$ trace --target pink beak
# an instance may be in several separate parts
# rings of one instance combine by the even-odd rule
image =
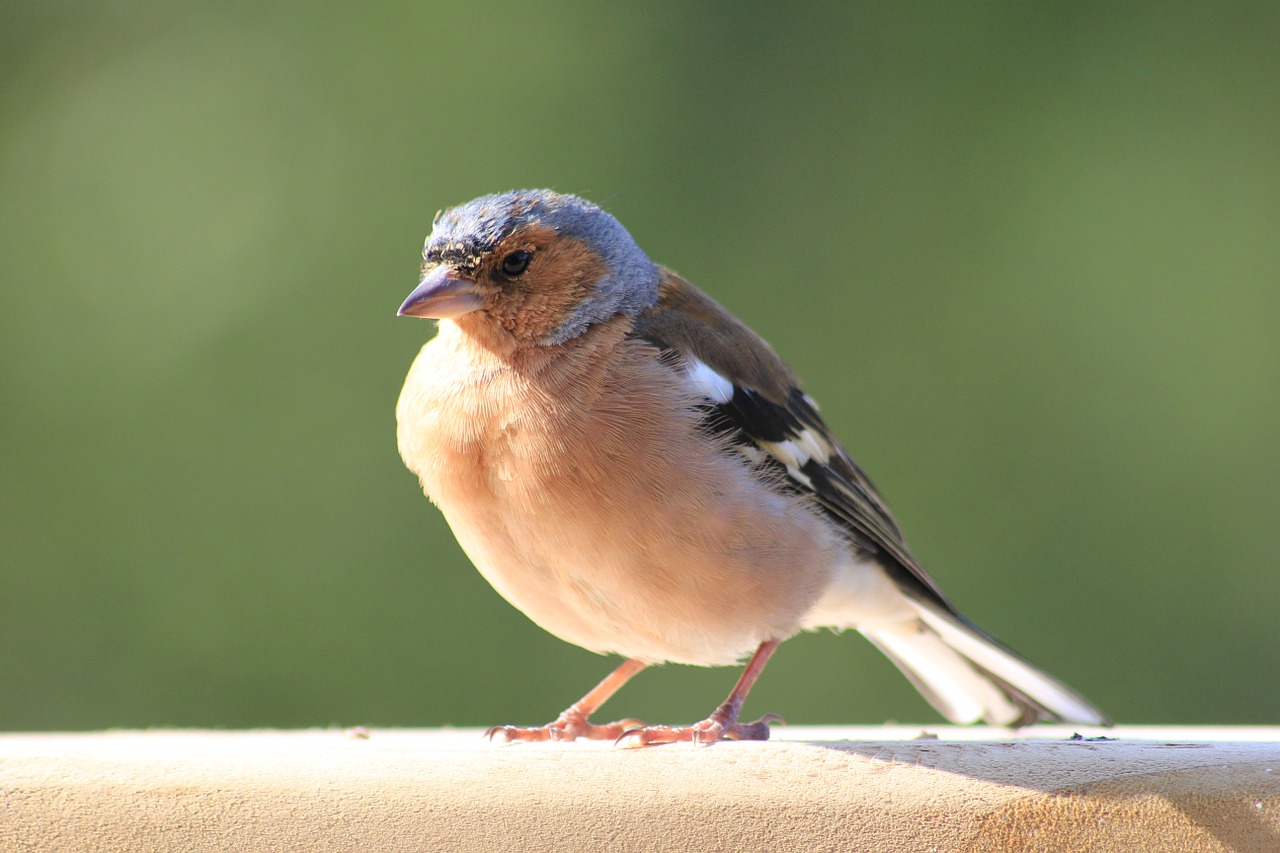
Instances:
[[[432,270],[409,295],[397,312],[398,316],[410,316],[422,318],[449,319],[458,317],[482,307],[483,301],[475,282],[458,274],[448,266],[442,265]]]

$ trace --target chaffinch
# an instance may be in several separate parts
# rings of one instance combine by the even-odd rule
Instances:
[[[748,724],[737,719],[745,697],[778,644],[799,630],[856,628],[889,657],[942,716],[953,722],[1023,726],[1040,720],[1107,726],[1108,719],[1082,696],[1030,664],[959,613],[909,551],[900,528],[867,477],[833,437],[795,375],[757,334],[686,280],[651,261],[617,220],[587,200],[542,189],[487,196],[437,214],[423,252],[422,281],[400,307],[399,314],[440,320],[437,336],[425,345],[411,367],[397,406],[399,451],[478,569],[499,593],[548,632],[594,652],[620,654],[628,660],[555,721],[540,727],[497,726],[488,734],[513,741],[610,738],[628,745],[768,738],[772,715]],[[624,682],[651,663],[728,665],[751,658],[729,697],[707,719],[690,726],[644,726],[633,719],[598,725],[588,719]]]

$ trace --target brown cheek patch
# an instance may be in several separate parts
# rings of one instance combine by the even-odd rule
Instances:
[[[520,301],[519,311],[507,317],[504,324],[513,334],[526,339],[540,339],[559,329],[593,291],[597,283],[607,272],[607,265],[597,253],[580,240],[556,235],[551,229],[541,229],[534,227],[524,234],[524,241],[541,245],[527,273],[519,279],[519,289],[524,297]],[[545,243],[541,241],[539,231],[551,232]]]

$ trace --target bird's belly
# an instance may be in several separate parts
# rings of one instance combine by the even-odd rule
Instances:
[[[423,476],[424,487],[443,512],[464,551],[496,590],[543,628],[569,642],[597,652],[616,653],[650,662],[667,661],[708,665],[734,663],[765,640],[791,636],[819,596],[845,551],[806,502],[768,489],[738,457],[677,453],[678,442],[637,455],[648,463],[628,466],[609,458],[608,441],[566,442],[560,430],[554,441],[526,429],[435,456],[437,477]],[[653,440],[641,432],[630,436],[631,442]]]
[[[448,340],[429,343],[412,369],[397,410],[401,454],[445,516],[463,549],[495,589],[542,627],[565,640],[594,651],[617,653],[649,662],[731,664],[763,642],[795,634],[847,554],[847,546],[810,504],[760,477],[741,456],[700,433],[695,400],[676,390],[667,368],[644,353],[620,350],[604,362],[626,371],[626,382],[607,374],[587,379],[575,374],[496,369],[482,376],[450,356]]]

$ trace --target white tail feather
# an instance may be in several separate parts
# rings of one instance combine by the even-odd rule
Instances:
[[[962,619],[922,604],[915,604],[920,618],[865,628],[862,632],[901,669],[932,705],[952,723],[965,724],[983,720],[993,724],[1018,726],[1045,719],[1083,725],[1111,725],[1105,716],[1080,695],[1016,655]]]
[[[867,633],[868,638],[898,665],[942,715],[953,723],[962,724],[974,723],[984,719],[997,724],[1008,724],[1017,719],[1021,712],[997,686],[972,667],[964,657],[947,645],[939,635],[917,620]]]
[[[948,646],[1022,693],[1062,722],[1086,725],[1110,725],[1110,721],[1095,707],[1076,692],[1015,654],[947,614],[922,606],[919,613],[925,624],[934,630]]]

